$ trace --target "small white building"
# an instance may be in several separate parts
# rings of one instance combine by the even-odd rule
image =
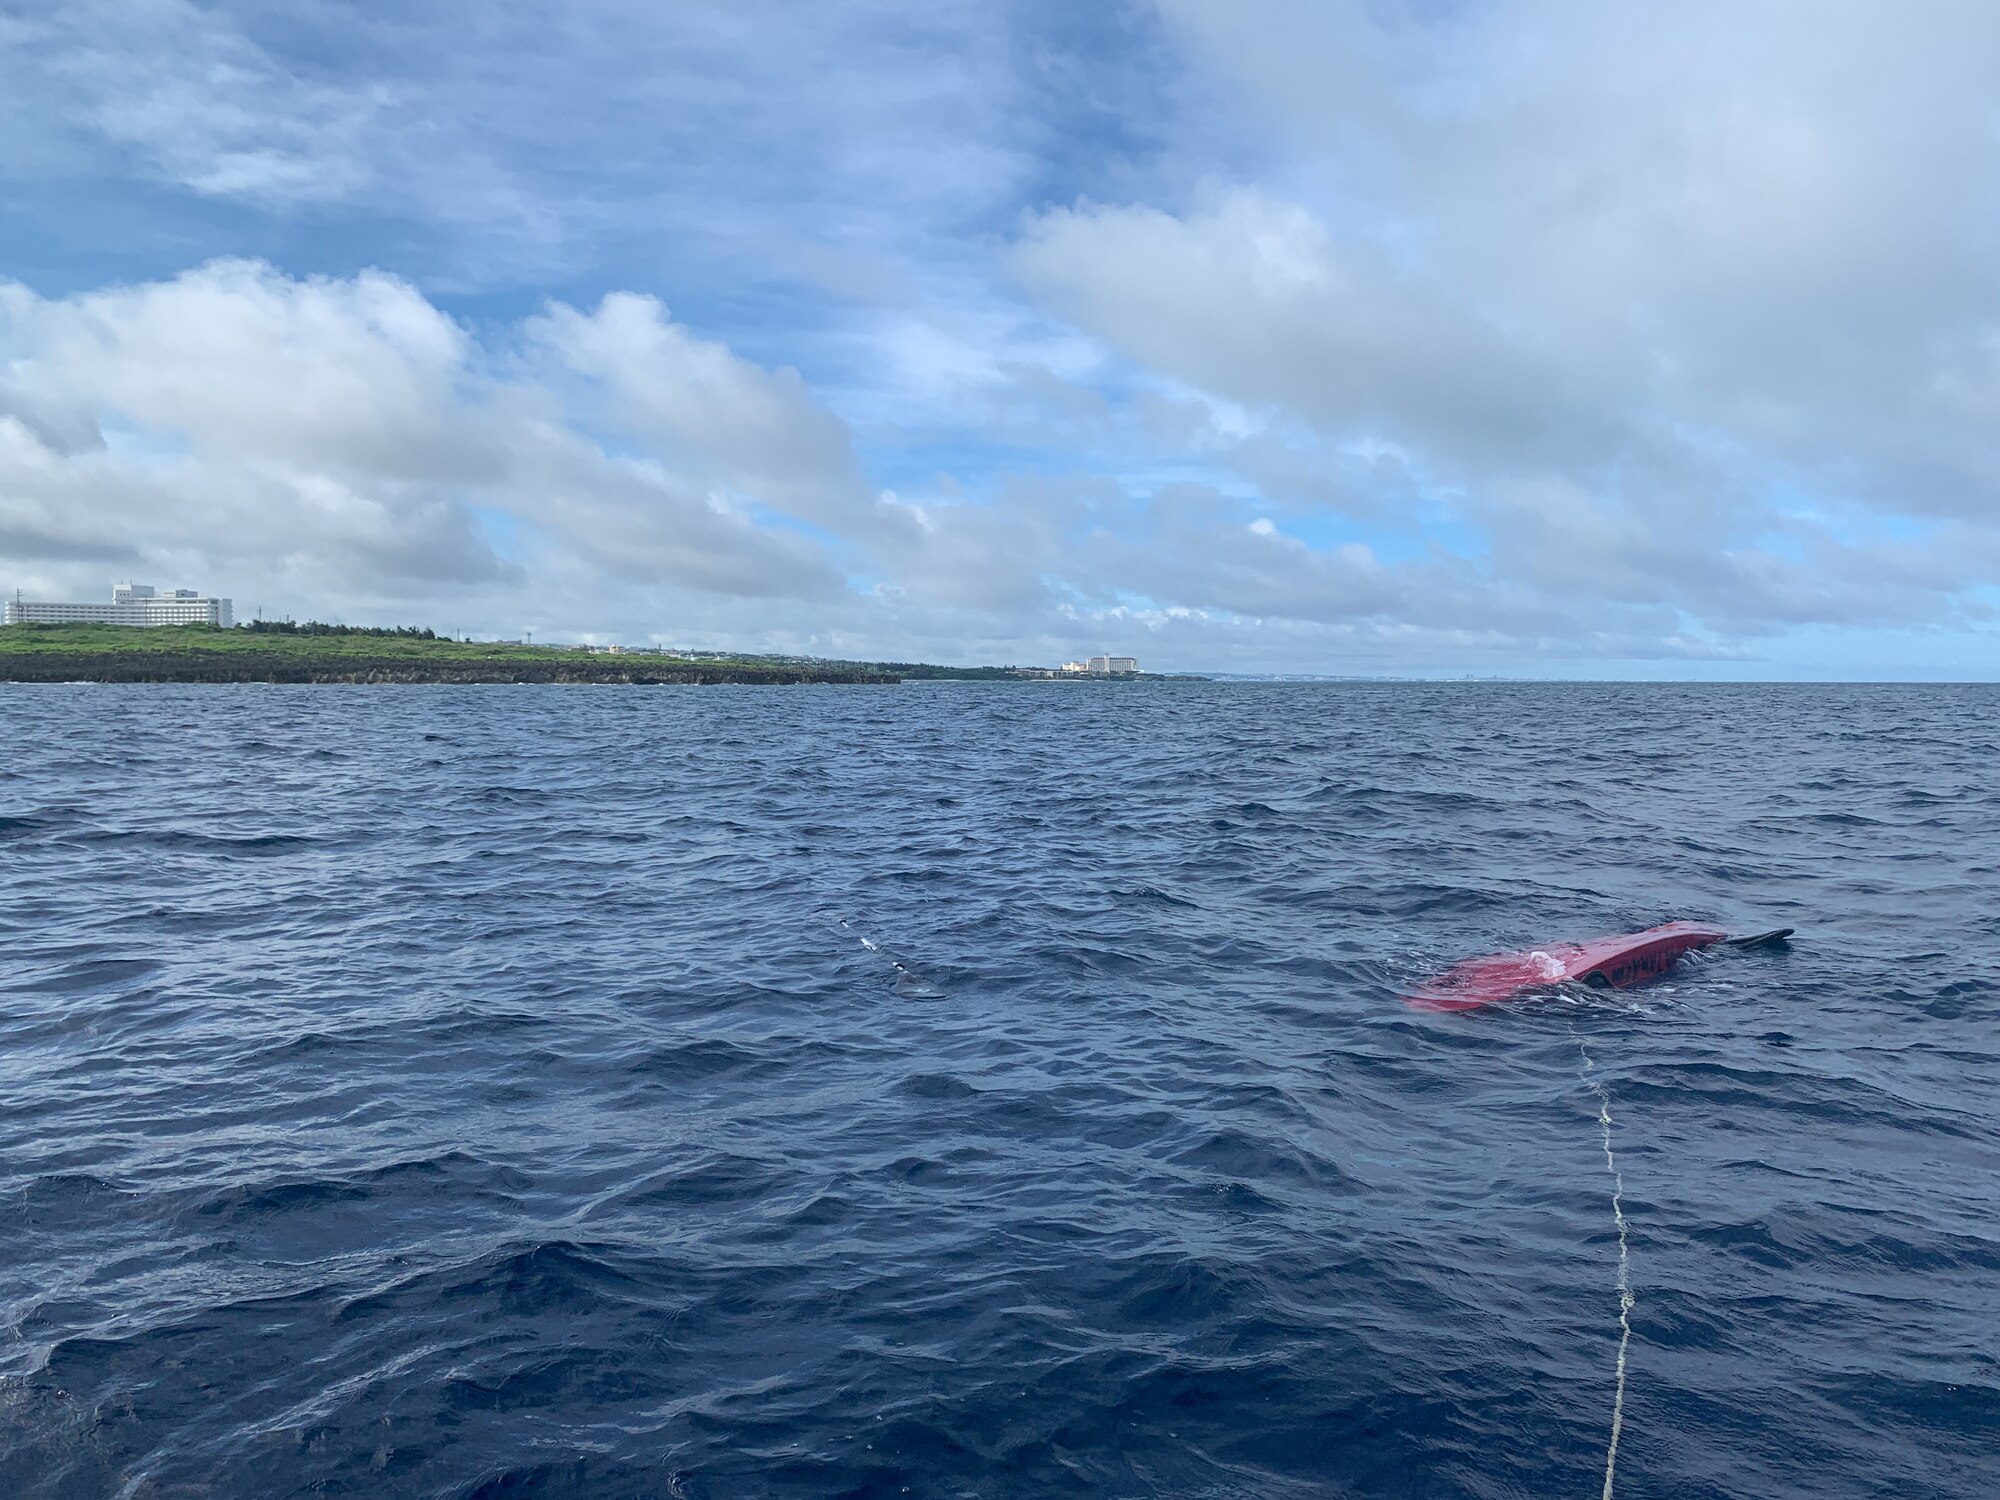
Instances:
[[[175,589],[160,594],[150,585],[121,583],[114,586],[110,604],[9,600],[5,606],[5,624],[45,624],[81,622],[143,627],[194,624],[205,624],[228,628],[233,625],[233,601],[228,598],[204,596],[192,589]]]
[[[1139,669],[1136,657],[1124,656],[1097,655],[1090,658],[1086,670],[1093,675],[1135,675]]]

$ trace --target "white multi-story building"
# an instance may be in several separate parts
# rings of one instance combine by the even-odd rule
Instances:
[[[1139,669],[1136,657],[1100,655],[1089,658],[1087,672],[1097,675],[1113,675],[1136,674]]]
[[[227,627],[233,626],[233,602],[229,598],[201,596],[196,590],[176,589],[159,594],[151,585],[115,584],[110,604],[9,600],[5,607],[5,624],[42,624],[83,622],[145,627],[170,625],[203,624]]]

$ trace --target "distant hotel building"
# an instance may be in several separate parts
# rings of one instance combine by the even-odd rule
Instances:
[[[192,590],[181,588],[158,594],[152,586],[123,583],[114,586],[111,603],[30,602],[13,599],[5,603],[6,624],[43,624],[83,622],[142,627],[195,624],[233,626],[233,604],[230,598],[205,597]]]
[[[1136,675],[1139,669],[1136,657],[1100,655],[1089,658],[1087,662],[1065,662],[1061,669],[1064,673],[1099,675]]]

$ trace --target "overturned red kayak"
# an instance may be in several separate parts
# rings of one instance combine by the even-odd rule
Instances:
[[[1437,1011],[1470,1010],[1494,1004],[1523,993],[1572,981],[1622,989],[1666,974],[1687,951],[1719,944],[1750,946],[1780,942],[1792,932],[1789,928],[1732,940],[1724,929],[1693,922],[1675,922],[1633,933],[1574,943],[1553,943],[1525,952],[1490,955],[1467,960],[1440,974],[1404,998],[1415,1008]]]

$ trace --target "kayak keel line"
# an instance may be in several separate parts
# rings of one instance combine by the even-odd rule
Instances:
[[[1626,988],[1665,975],[1686,952],[1719,945],[1742,948],[1778,947],[1793,933],[1790,927],[1733,939],[1724,929],[1697,922],[1673,922],[1638,932],[1577,942],[1556,942],[1525,952],[1494,954],[1462,961],[1403,997],[1414,1008],[1433,1011],[1456,1011],[1483,1008],[1531,991],[1578,981],[1599,988]]]

